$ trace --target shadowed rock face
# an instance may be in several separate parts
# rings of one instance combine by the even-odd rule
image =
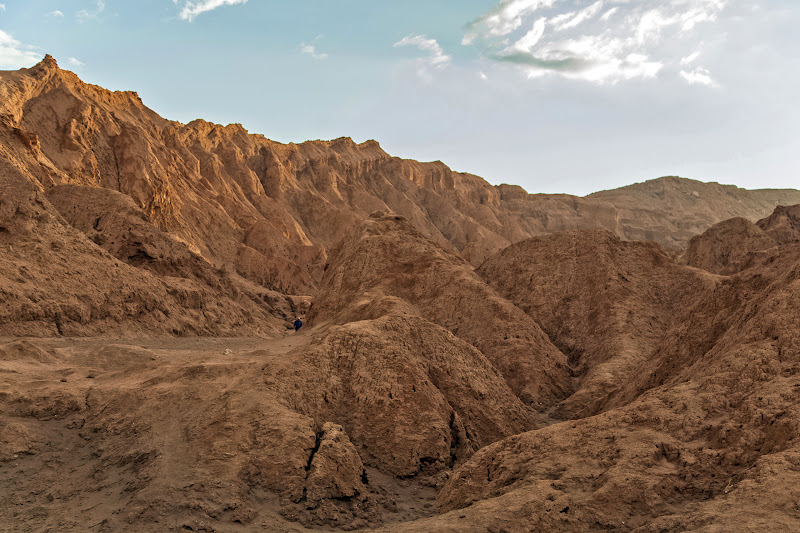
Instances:
[[[711,277],[677,265],[653,243],[624,241],[603,230],[555,234],[532,239],[512,245],[487,260],[477,271],[483,279],[523,310],[540,325],[555,345],[568,355],[579,382],[576,392],[559,406],[558,413],[569,418],[589,416],[614,405],[656,350],[662,348],[670,331],[686,322],[696,303],[715,288]]]
[[[705,281],[696,271],[657,263],[637,272],[625,272],[634,294],[653,298],[648,307],[630,303],[637,314],[659,309],[672,309],[671,322],[648,357],[639,357],[632,373],[625,354],[615,354],[622,364],[601,363],[589,371],[577,393],[564,404],[591,408],[596,403],[585,383],[599,370],[618,380],[616,409],[606,406],[600,415],[555,425],[506,439],[479,451],[451,477],[439,496],[445,515],[401,527],[398,531],[453,530],[459,519],[480,524],[514,524],[513,528],[573,531],[608,529],[625,531],[762,530],[791,531],[799,526],[797,514],[785,511],[798,495],[795,463],[800,455],[800,412],[796,407],[797,372],[800,356],[798,309],[800,302],[800,250],[793,244],[776,247],[768,258],[731,277],[708,276]],[[582,339],[590,351],[615,340],[612,315],[597,306],[614,286],[592,283],[590,273],[577,269],[581,259],[573,250],[571,271],[589,274],[580,293],[596,324],[607,324],[609,335],[593,336],[590,329]],[[548,254],[547,244],[530,240],[501,253],[480,269],[484,275],[499,271],[503,259],[508,269],[519,268],[524,249],[535,273],[540,257]],[[658,296],[657,287],[670,269],[687,286],[693,277],[713,290],[683,287],[673,278],[675,290],[696,297],[684,313]],[[618,256],[614,264],[621,265],[619,245],[610,237],[594,236],[596,255]],[[525,282],[521,290],[536,302],[546,301],[549,275],[539,272],[530,287],[543,287],[529,293]],[[641,329],[633,326],[629,334],[636,335]],[[609,261],[600,259],[605,271]]]

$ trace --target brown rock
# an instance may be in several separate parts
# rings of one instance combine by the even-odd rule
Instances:
[[[366,475],[364,467],[358,453],[341,426],[328,422],[323,425],[321,433],[318,437],[317,447],[314,454],[309,459],[309,470],[306,482],[306,498],[313,503],[325,499],[347,499],[356,498],[364,494],[366,490],[362,481]]]
[[[372,318],[384,310],[374,309],[375,301],[386,301],[384,297],[399,298],[407,308],[399,312],[419,315],[451,331],[480,350],[501,373],[514,391],[525,402],[542,410],[567,394],[571,386],[566,359],[552,344],[536,323],[509,302],[500,297],[477,276],[469,264],[454,254],[431,242],[418,232],[402,217],[376,215],[366,221],[342,242],[334,253],[322,283],[322,292],[317,296],[310,318],[312,322],[332,321],[340,323]]]
[[[577,390],[557,409],[560,415],[572,418],[592,415],[616,403],[620,394],[625,395],[633,378],[637,376],[643,363],[651,359],[653,353],[662,347],[669,331],[687,321],[697,301],[714,289],[714,280],[705,275],[677,265],[653,243],[623,241],[603,229],[549,235],[517,243],[488,259],[478,270],[483,279],[532,317],[569,359],[578,380]]]

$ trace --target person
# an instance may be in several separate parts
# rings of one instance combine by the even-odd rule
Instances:
[[[303,325],[303,323],[299,317],[296,317],[296,319],[293,324],[295,331],[298,331]]]

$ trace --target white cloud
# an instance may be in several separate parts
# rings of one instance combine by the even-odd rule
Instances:
[[[542,17],[535,22],[531,30],[527,33],[512,46],[518,50],[524,52],[530,52],[540,40],[544,34],[545,30],[546,18]]]
[[[309,55],[313,58],[317,60],[324,60],[329,57],[327,53],[322,53],[318,52],[314,44],[301,43],[300,48],[301,53]]]
[[[84,63],[73,57],[69,57],[67,60],[68,64],[74,67],[80,67],[85,66],[85,63]]]
[[[699,50],[694,52],[689,55],[684,57],[680,60],[680,63],[683,67],[683,65],[687,65],[693,62],[699,57],[700,53],[700,51]]]
[[[79,10],[76,14],[77,20],[82,23],[92,19],[96,19],[105,9],[105,0],[97,0],[96,7],[94,11],[90,11],[86,9]]]
[[[5,12],[6,10],[6,5],[0,3],[0,9]]]
[[[183,4],[183,8],[179,14],[179,18],[190,22],[196,17],[201,14],[218,8],[224,6],[244,4],[248,1],[246,0],[186,0]],[[178,0],[174,0],[177,5]]]
[[[598,0],[597,2],[580,11],[567,14],[566,19],[557,23],[555,29],[560,31],[576,27],[586,21],[596,16],[604,6],[604,0]]]
[[[430,79],[429,68],[441,69],[450,64],[452,57],[445,54],[438,42],[423,35],[409,35],[397,42],[392,46],[396,47],[411,46],[428,53],[427,57],[420,58],[416,59],[419,66],[418,73],[423,79]]]
[[[30,50],[34,47],[27,46],[16,40],[9,34],[0,29],[0,69],[16,69],[29,67],[39,62],[42,58],[41,54]]]
[[[58,10],[55,10],[50,12],[46,15],[50,16],[62,18],[64,17],[64,13],[62,11]]]
[[[602,22],[603,21],[608,21],[608,19],[614,15],[619,9],[619,7],[614,7],[605,12],[601,17]]]
[[[713,79],[710,72],[705,68],[699,67],[691,71],[681,70],[680,75],[690,84],[696,84],[713,87],[718,87],[718,84]]]
[[[561,0],[501,0],[494,8],[468,25],[467,31],[464,36],[462,44],[471,44],[476,38],[488,36],[492,37],[508,35],[521,27],[525,16],[543,8],[551,7]]]
[[[461,44],[475,44],[492,60],[515,65],[526,72],[529,77],[557,76],[599,83],[615,83],[625,80],[655,78],[669,65],[671,73],[678,73],[679,63],[685,65],[697,59],[685,48],[696,45],[697,40],[692,34],[698,25],[714,23],[730,0],[500,0],[494,8],[467,26]],[[692,78],[691,83],[703,83],[704,75],[713,83],[707,71],[683,71],[680,76]]]

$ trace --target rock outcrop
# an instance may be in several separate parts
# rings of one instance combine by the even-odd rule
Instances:
[[[456,531],[458,524],[508,524],[509,530],[591,531],[604,529],[624,531],[707,531],[716,530],[757,531],[792,531],[800,524],[793,502],[799,495],[796,487],[800,418],[796,405],[798,357],[800,353],[798,269],[800,254],[794,245],[784,245],[773,252],[771,259],[733,276],[715,280],[716,289],[699,293],[692,312],[675,315],[685,325],[675,326],[661,341],[670,346],[677,337],[681,350],[660,349],[640,363],[633,381],[640,391],[630,402],[592,417],[561,423],[506,439],[480,450],[452,476],[439,495],[445,514],[402,527],[398,531]],[[659,379],[648,386],[641,385],[657,374]]]
[[[401,217],[376,213],[345,238],[333,254],[322,282],[324,289],[316,299],[310,317],[313,322],[331,321],[339,323],[368,319],[385,312],[384,306],[388,304],[404,314],[415,314],[443,327],[480,350],[501,373],[515,393],[527,403],[543,410],[570,393],[572,385],[566,358],[550,341],[538,325],[510,302],[501,297],[476,275],[468,263],[456,255],[428,240]]]
[[[558,415],[572,418],[590,416],[617,404],[620,394],[624,396],[645,362],[650,360],[656,351],[663,348],[673,329],[682,327],[694,311],[694,306],[716,288],[713,277],[677,265],[654,243],[624,241],[604,230],[554,234],[527,240],[511,246],[488,259],[477,271],[484,280],[538,323],[557,347],[568,356],[578,380],[577,390],[557,409]]]
[[[735,218],[716,224],[701,234],[693,237],[681,258],[682,263],[722,275],[735,274],[771,258],[778,246],[800,242],[800,205],[793,206],[778,206],[771,215],[755,223],[741,218]]]

